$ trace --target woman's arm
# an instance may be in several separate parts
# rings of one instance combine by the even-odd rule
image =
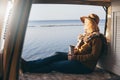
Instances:
[[[92,41],[92,49],[91,53],[90,53],[83,55],[78,55],[76,56],[76,60],[78,60],[82,62],[85,61],[94,60],[98,59],[99,56],[101,52],[102,47],[102,43],[101,39],[97,37],[98,38],[94,38]]]
[[[98,38],[94,38],[92,41],[92,47],[91,45],[92,49],[91,53],[89,53],[82,55],[83,54],[79,55],[72,55],[71,60],[78,60],[82,62],[85,61],[94,60],[98,59],[99,56],[101,52],[102,47],[102,43],[101,39],[97,37]],[[79,53],[81,52],[79,51],[78,51]],[[84,48],[84,50],[85,50],[85,49]]]

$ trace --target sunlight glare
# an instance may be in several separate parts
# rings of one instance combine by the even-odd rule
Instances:
[[[12,0],[9,0],[7,4],[7,7],[5,16],[2,30],[1,39],[0,51],[2,51],[4,47],[5,38],[6,34],[6,30],[8,26],[9,17],[10,17],[12,10],[14,0],[10,1]]]

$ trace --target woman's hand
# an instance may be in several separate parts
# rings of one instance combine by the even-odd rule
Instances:
[[[81,40],[85,37],[81,34],[78,35],[78,40]]]
[[[68,60],[76,60],[76,55],[74,55],[68,54]]]
[[[77,55],[78,53],[78,49],[75,48],[74,51],[74,55]]]

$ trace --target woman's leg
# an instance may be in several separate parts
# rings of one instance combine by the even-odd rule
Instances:
[[[66,61],[62,61],[56,62],[52,64],[51,63],[51,67],[52,67],[54,71],[63,72],[61,73],[66,73],[79,74],[85,74],[90,73],[93,71],[84,66],[81,62],[77,61],[73,61],[65,60]]]
[[[50,65],[45,65],[43,66],[42,66],[38,68],[30,68],[24,72],[37,73],[47,73],[52,71],[52,69]]]
[[[25,71],[30,72],[28,71],[33,72],[37,71],[38,72],[39,70],[39,73],[42,69],[42,71],[46,70],[44,71],[49,70],[51,70],[51,68],[46,66],[51,65],[49,64],[53,63],[58,61],[67,60],[67,53],[63,52],[56,52],[55,54],[49,57],[42,59],[31,61],[22,61],[23,69]],[[46,68],[50,68],[50,69],[46,69]],[[44,69],[44,67],[45,67],[45,68]]]

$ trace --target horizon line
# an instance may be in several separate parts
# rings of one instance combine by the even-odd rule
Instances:
[[[27,20],[30,21],[62,21],[65,20],[63,21],[72,20],[80,20],[78,19],[62,19],[64,20],[61,19],[59,20]],[[102,20],[106,20],[104,19],[99,19]]]

